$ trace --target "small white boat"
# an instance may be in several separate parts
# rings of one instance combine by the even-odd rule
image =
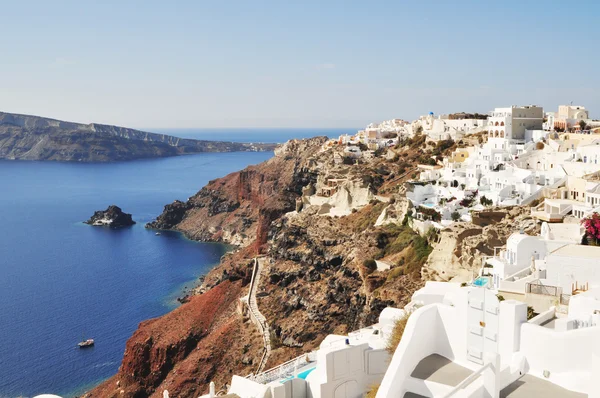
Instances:
[[[160,232],[156,232],[155,235],[158,236],[162,234]]]
[[[87,339],[87,340],[79,342],[78,344],[79,348],[85,348],[90,347],[94,345],[94,339]]]

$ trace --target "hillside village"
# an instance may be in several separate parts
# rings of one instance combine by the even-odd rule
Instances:
[[[311,352],[248,377],[234,376],[227,391],[240,397],[380,397],[600,397],[600,325],[600,133],[600,121],[590,119],[584,106],[561,105],[557,112],[544,113],[542,108],[534,105],[496,108],[487,115],[461,113],[436,117],[431,113],[411,123],[398,119],[370,125],[352,136],[346,134],[322,143],[321,152],[331,154],[336,165],[366,165],[381,157],[406,166],[394,178],[403,197],[391,201],[382,185],[376,192],[345,173],[335,174],[335,168],[305,188],[289,220],[299,217],[303,212],[332,217],[349,217],[355,212],[378,202],[383,204],[374,226],[405,224],[422,236],[436,235],[429,261],[422,272],[425,283],[403,308],[385,308],[375,323],[345,335],[330,334]],[[484,255],[472,259],[468,273],[461,265],[452,273],[451,261],[460,263],[462,255],[451,260],[435,251],[444,251],[444,241],[455,237],[450,249],[455,255],[466,235],[490,234],[488,226],[504,231],[506,237]],[[411,161],[394,147],[430,148]],[[380,271],[391,267],[383,259],[374,261],[373,267]],[[463,226],[475,223],[480,228],[471,233]],[[432,262],[436,255],[442,259],[434,273]],[[250,307],[251,317],[261,312],[256,304]],[[216,396],[213,383],[207,397]],[[248,301],[255,294],[251,283]],[[260,275],[260,258],[254,270]],[[255,323],[269,327],[258,318]]]
[[[600,164],[600,121],[590,119],[584,107],[568,105],[551,114],[536,106],[497,108],[487,114],[426,115],[411,123],[398,119],[370,125],[353,135],[290,141],[278,148],[273,159],[211,182],[186,202],[173,201],[149,228],[178,230],[193,240],[230,242],[240,248],[223,258],[179,309],[139,328],[128,342],[120,372],[85,396],[90,397],[119,396],[212,396],[292,398],[417,397],[600,397],[600,389],[594,381],[600,374]]]

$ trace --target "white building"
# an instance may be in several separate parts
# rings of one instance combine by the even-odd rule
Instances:
[[[412,311],[412,306],[407,306],[405,310],[392,308],[385,308],[379,316],[379,323],[348,334],[347,336],[329,335],[321,343],[317,351],[296,358],[274,368],[247,378],[234,376],[228,394],[237,394],[240,398],[313,398],[360,397],[372,386],[380,383],[387,369],[391,357],[386,349],[387,342],[397,319],[404,317],[408,311]]]
[[[377,394],[377,398],[400,397],[538,397],[600,397],[600,386],[597,382],[600,375],[600,317],[592,312],[599,302],[594,296],[574,299],[572,312],[590,320],[582,323],[567,317],[555,320],[556,312],[554,308],[527,320],[527,305],[515,300],[499,300],[494,289],[454,286],[453,290],[446,289],[442,299],[419,308],[410,316],[401,341],[394,355]],[[427,291],[435,291],[440,287],[429,283],[412,297],[425,295]]]
[[[526,138],[526,130],[543,130],[543,125],[544,113],[542,107],[533,105],[524,107],[513,106],[506,108],[496,108],[491,112],[489,120],[488,131],[489,143],[506,146],[513,143],[524,143]]]

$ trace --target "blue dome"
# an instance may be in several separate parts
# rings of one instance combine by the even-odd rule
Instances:
[[[434,115],[434,113],[433,112],[429,112],[429,115]]]

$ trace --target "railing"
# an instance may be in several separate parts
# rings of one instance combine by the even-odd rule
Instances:
[[[539,314],[533,318],[528,321],[528,323],[542,326],[541,325],[553,319],[556,315],[556,311],[555,307],[551,307],[550,309],[546,311]]]
[[[532,274],[531,267],[527,267],[511,275],[506,277],[504,280],[509,281],[516,281],[528,276]]]
[[[538,283],[526,283],[526,293],[536,294],[543,295],[558,297],[562,294],[562,288],[554,286],[549,286]]]
[[[461,382],[449,392],[442,398],[449,398],[453,396],[471,384],[479,378],[487,368],[491,368],[492,363],[488,363],[470,375]]]
[[[526,205],[532,202],[537,199],[541,199],[542,197],[546,196],[549,191],[553,189],[555,189],[565,184],[567,179],[565,177],[549,186],[545,186],[538,190],[534,193],[528,197],[524,199],[521,203],[521,205]]]
[[[561,294],[560,297],[560,304],[563,305],[568,306],[570,302],[571,296],[572,295],[566,294]]]
[[[276,380],[285,378],[293,375],[296,370],[305,365],[316,361],[317,357],[317,351],[312,351],[312,352],[299,356],[270,369],[256,375],[248,376],[252,380],[262,384],[266,384]]]
[[[260,275],[261,269],[258,258],[255,258],[254,268],[251,280],[247,303],[251,320],[257,327],[263,338],[263,343],[265,348],[257,369],[257,372],[261,372],[267,361],[271,349],[270,344],[269,327],[259,310],[256,299],[256,290],[257,286],[260,281]]]

